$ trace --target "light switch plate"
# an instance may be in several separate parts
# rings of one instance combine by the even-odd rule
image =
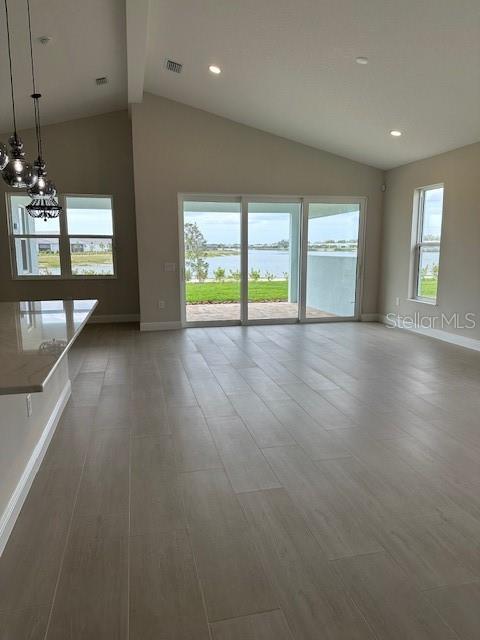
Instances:
[[[164,271],[167,272],[175,272],[176,270],[176,263],[172,262],[165,262],[164,265]]]

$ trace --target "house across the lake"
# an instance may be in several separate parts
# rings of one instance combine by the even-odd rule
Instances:
[[[38,250],[39,252],[58,253],[59,251],[59,242],[55,240],[52,241],[48,240],[40,240],[38,243]]]

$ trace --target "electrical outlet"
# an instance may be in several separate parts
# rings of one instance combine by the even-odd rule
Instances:
[[[397,297],[395,299],[395,304],[398,308],[400,304],[400,299],[401,298]]]
[[[33,411],[32,407],[32,403],[31,394],[27,394],[26,397],[26,403],[27,413],[27,417],[31,417]]]
[[[176,270],[176,263],[174,262],[165,262],[164,265],[164,271],[167,272],[175,272]]]
[[[161,309],[165,309],[165,301],[163,300],[158,300],[158,308]]]

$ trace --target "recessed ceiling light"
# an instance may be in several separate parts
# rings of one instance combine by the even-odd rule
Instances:
[[[368,63],[368,58],[363,56],[360,56],[356,58],[356,62],[360,65],[367,65]]]
[[[209,71],[213,74],[217,75],[221,73],[221,69],[219,66],[215,65],[210,65],[209,67]]]
[[[402,132],[398,130],[391,130],[390,133],[390,135],[394,137],[398,137],[402,136]]]

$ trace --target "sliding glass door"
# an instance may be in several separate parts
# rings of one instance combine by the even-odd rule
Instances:
[[[248,197],[239,195],[235,197],[215,196],[186,196],[180,200],[180,229],[183,259],[182,278],[182,320],[187,325],[230,324],[254,324],[284,322],[313,322],[343,319],[354,319],[358,317],[361,278],[361,242],[365,199],[331,198],[284,198]]]
[[[305,237],[304,248],[304,273],[305,301],[304,320],[336,318],[355,318],[357,314],[357,304],[359,273],[359,248],[361,209],[361,202],[309,201],[305,203],[304,233]]]
[[[301,201],[295,202],[274,202],[268,201],[247,203],[248,223],[248,320],[264,321],[277,320],[297,320],[299,316],[299,278]]]
[[[184,253],[183,278],[184,320],[189,323],[238,323],[241,319],[241,201],[237,200],[204,201],[198,200],[184,200],[183,205],[183,239]]]

